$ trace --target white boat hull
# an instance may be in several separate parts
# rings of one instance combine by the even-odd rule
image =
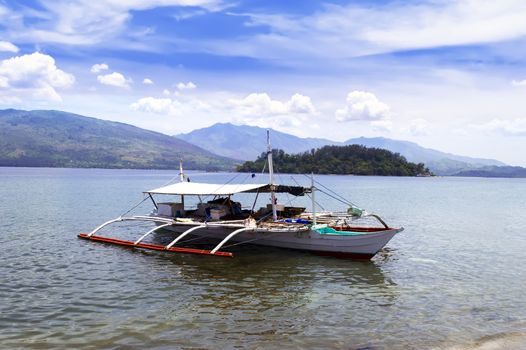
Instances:
[[[302,230],[255,228],[253,230],[242,232],[232,238],[230,242],[238,243],[243,242],[258,245],[292,249],[313,252],[324,255],[328,255],[344,257],[356,257],[369,258],[373,256],[389,242],[397,233],[402,231],[404,228],[393,228],[372,232],[365,232],[353,235],[345,234],[322,234],[314,230],[306,229]],[[217,240],[221,240],[238,227],[206,226],[191,233],[193,237],[199,236]],[[181,233],[195,226],[196,225],[178,225],[163,227],[165,229],[179,233]],[[222,248],[227,248],[230,243],[228,243]]]

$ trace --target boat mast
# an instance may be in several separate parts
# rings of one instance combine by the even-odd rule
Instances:
[[[180,182],[184,182],[184,178],[183,165],[182,159],[180,159],[180,172],[179,174],[180,178]],[[181,203],[184,209],[184,195],[181,195]]]
[[[270,134],[268,129],[267,132],[267,155],[269,170],[269,181],[271,192],[272,211],[273,215],[273,221],[277,221],[276,199],[274,189],[273,171],[273,167],[272,150],[270,142]]]

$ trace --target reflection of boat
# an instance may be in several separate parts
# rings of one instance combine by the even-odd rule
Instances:
[[[164,251],[222,256],[233,256],[230,252],[220,250],[229,242],[246,243],[307,251],[325,255],[344,257],[370,258],[388,243],[391,238],[404,228],[391,228],[377,215],[367,213],[351,204],[348,212],[318,212],[316,206],[315,193],[320,190],[338,200],[348,203],[336,193],[323,191],[324,186],[317,188],[312,177],[311,187],[293,186],[274,183],[273,174],[272,153],[269,141],[268,150],[269,184],[219,184],[186,182],[181,165],[180,182],[143,192],[154,202],[155,210],[148,216],[136,216],[122,217],[106,222],[88,234],[79,234],[80,238],[126,246]],[[132,241],[106,237],[95,235],[99,230],[112,223],[121,221],[139,221],[154,222],[156,226],[136,240]],[[303,207],[286,206],[277,202],[275,193],[286,193],[293,196],[310,196],[312,201],[312,210],[307,213]],[[161,228],[178,233],[177,237],[165,245],[145,243],[145,238]],[[220,241],[212,249],[208,250],[192,248],[182,245],[198,238],[204,238]],[[252,208],[243,208],[240,203],[232,200],[232,196],[243,193],[254,193],[256,199]],[[253,208],[260,193],[270,193],[270,203],[255,212]],[[180,201],[159,203],[154,200],[154,195],[180,196]],[[364,225],[356,226],[357,219],[375,219],[381,226]],[[191,209],[185,206],[185,198],[190,196],[200,199],[197,206]],[[212,200],[205,202],[201,201],[202,196],[213,196]]]

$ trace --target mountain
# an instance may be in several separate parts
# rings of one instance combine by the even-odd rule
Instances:
[[[506,164],[496,160],[461,156],[426,148],[412,142],[395,140],[381,137],[371,138],[364,137],[351,139],[344,142],[338,142],[320,138],[303,138],[277,131],[271,129],[271,141],[273,148],[282,149],[288,153],[299,153],[329,145],[348,145],[355,144],[370,147],[386,149],[392,152],[399,153],[405,157],[409,162],[424,163],[434,173],[438,175],[452,175],[461,171],[477,169],[486,166],[502,166]],[[266,150],[266,129],[253,126],[240,126],[227,123],[219,123],[206,128],[198,129],[186,134],[175,135],[177,137],[208,150],[212,150],[218,154],[240,160],[253,160]]]
[[[393,152],[399,153],[405,157],[410,162],[424,163],[435,173],[439,175],[451,175],[461,171],[477,169],[486,166],[505,166],[505,164],[499,161],[491,159],[477,158],[456,155],[439,151],[433,149],[425,148],[413,142],[395,140],[381,137],[369,138],[360,137],[345,141],[345,144],[356,144],[368,147],[373,147],[387,149]]]
[[[215,170],[233,170],[237,162],[232,159],[218,156],[189,143],[170,136],[121,123],[101,120],[65,112],[50,110],[39,110],[29,111],[9,109],[0,111],[0,166],[82,167],[119,168],[140,168],[177,169],[182,158],[187,169]]]
[[[462,171],[453,175],[457,176],[478,177],[486,177],[509,178],[526,178],[526,168],[515,166],[487,166],[479,169]]]
[[[175,135],[175,137],[181,139],[205,149],[214,151],[216,153],[228,157],[241,160],[254,160],[263,152],[267,150],[266,137],[267,129],[253,126],[241,125],[235,125],[228,123],[218,123],[209,127],[195,130],[186,134]],[[282,149],[290,153],[298,153],[315,148],[319,148],[329,144],[334,144],[338,143],[329,140],[316,138],[301,138],[296,136],[271,129],[271,143],[273,148]]]

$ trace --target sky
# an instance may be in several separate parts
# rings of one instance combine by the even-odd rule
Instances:
[[[360,136],[373,137],[379,136],[416,142],[423,146],[462,155],[497,159],[512,165],[526,166],[526,4],[523,0],[409,1],[368,1],[254,0],[250,1],[190,0],[96,0],[14,1],[0,0],[0,109],[55,109],[103,119],[122,122],[172,135],[222,122],[269,127],[303,137],[320,137],[341,141]]]

